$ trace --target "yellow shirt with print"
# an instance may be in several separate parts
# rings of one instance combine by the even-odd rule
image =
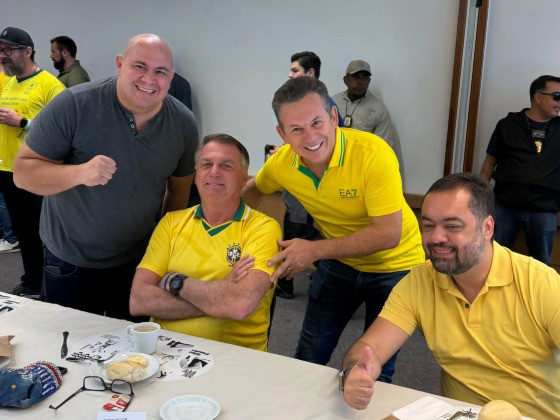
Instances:
[[[277,240],[281,238],[281,228],[275,220],[253,209],[241,202],[233,220],[215,227],[210,227],[203,217],[201,206],[196,206],[189,209],[169,213],[161,220],[153,234],[146,253],[139,266],[162,276],[171,271],[175,271],[207,281],[214,281],[224,279],[232,269],[234,263],[243,255],[248,254],[256,258],[253,269],[260,270],[271,275],[276,267],[267,267],[267,261],[279,252]],[[152,319],[165,329],[191,335],[264,351],[267,351],[267,334],[270,321],[270,307],[274,289],[270,288],[254,312],[243,320],[223,319],[205,316],[190,319],[172,320]]]
[[[261,192],[268,194],[283,188],[296,197],[318,224],[327,239],[347,236],[371,225],[370,217],[387,215],[402,210],[402,231],[399,245],[395,248],[360,257],[338,259],[342,262],[362,272],[377,272],[381,273],[408,270],[413,266],[425,260],[417,219],[404,199],[398,161],[393,151],[384,140],[373,134],[351,129],[336,129],[336,142],[332,158],[327,169],[321,179],[317,179],[288,145],[284,145],[273,155],[267,161],[255,177],[256,185]]]
[[[2,89],[2,93],[0,97],[0,107],[13,109],[17,113],[23,118],[32,119],[39,113],[41,109],[59,93],[63,91],[65,87],[55,76],[42,69],[27,77],[20,79],[16,77],[8,77]],[[0,170],[5,171],[13,172],[13,162],[16,155],[24,141],[27,131],[19,127],[12,127],[0,123]]]
[[[523,415],[539,419],[559,418],[560,408],[560,276],[551,268],[531,258],[517,254],[493,242],[493,261],[485,286],[470,305],[457,288],[451,277],[437,272],[428,261],[416,267],[395,286],[379,316],[396,325],[411,335],[416,328],[421,330],[431,351],[442,368],[441,377],[442,396],[481,405],[491,400],[507,400],[516,406]]]

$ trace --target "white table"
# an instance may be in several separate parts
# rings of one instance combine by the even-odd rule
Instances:
[[[221,406],[220,420],[241,419],[245,420],[262,419],[382,419],[396,409],[416,400],[426,394],[422,392],[383,383],[376,383],[376,391],[372,402],[366,411],[353,410],[346,405],[338,388],[337,370],[331,368],[313,364],[286,357],[176,333],[164,333],[202,347],[211,352],[215,362],[213,369],[204,375],[188,380],[162,382],[144,381],[133,385],[135,396],[127,411],[147,412],[147,419],[159,419],[159,407],[170,398],[185,394],[201,394],[215,399]],[[82,386],[83,377],[89,375],[88,364],[64,361],[60,357],[63,331],[69,331],[69,349],[73,342],[88,336],[126,327],[130,322],[91,314],[51,304],[30,300],[18,310],[0,319],[0,336],[14,334],[12,360],[8,367],[20,367],[39,360],[46,360],[68,368],[60,389],[54,394],[32,407],[25,409],[0,409],[0,419],[95,419],[108,393],[82,392],[56,411],[48,408],[49,404],[56,405]],[[446,400],[455,405],[470,406],[453,400]]]

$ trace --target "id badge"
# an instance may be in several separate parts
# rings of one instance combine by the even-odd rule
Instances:
[[[345,128],[346,127],[350,127],[352,122],[352,120],[351,116],[347,115],[348,116],[345,116],[343,121],[344,121]]]

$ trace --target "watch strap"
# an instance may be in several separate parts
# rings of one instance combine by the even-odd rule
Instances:
[[[348,366],[343,369],[338,373],[339,381],[339,390],[344,392],[344,388],[346,375],[357,363],[357,361],[352,361]]]

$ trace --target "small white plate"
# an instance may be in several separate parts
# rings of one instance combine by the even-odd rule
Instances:
[[[220,412],[220,406],[214,399],[200,395],[182,395],[171,399],[166,402],[160,407],[159,414],[165,420],[212,420],[216,418]]]
[[[123,361],[128,359],[128,356],[137,355],[141,355],[145,357],[148,363],[146,370],[146,375],[140,380],[135,382],[140,382],[151,377],[156,374],[159,368],[159,363],[156,358],[150,355],[141,353],[129,352],[116,355],[109,360],[105,362],[101,363],[93,362],[90,364],[89,371],[91,375],[97,376],[101,376],[105,380],[110,381],[106,373],[107,367],[113,363]]]

